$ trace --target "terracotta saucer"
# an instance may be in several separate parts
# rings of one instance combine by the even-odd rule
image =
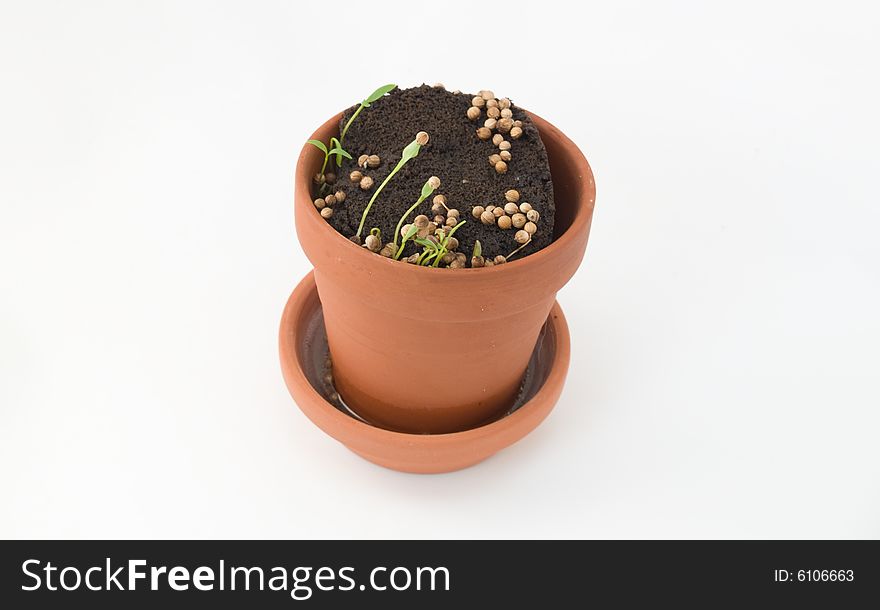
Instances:
[[[477,427],[458,432],[441,434],[413,434],[398,432],[372,425],[348,410],[334,392],[327,377],[326,359],[328,353],[321,306],[312,271],[293,290],[284,310],[280,328],[280,357],[283,375],[291,395],[308,418],[325,432],[365,459],[390,469],[414,473],[439,473],[459,470],[476,464],[518,441],[539,425],[557,403],[569,365],[570,339],[567,324],[558,302],[554,304],[534,351],[517,402],[500,418]]]

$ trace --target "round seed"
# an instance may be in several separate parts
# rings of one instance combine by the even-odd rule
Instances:
[[[526,216],[520,213],[516,213],[511,217],[512,223],[515,228],[519,229],[523,228],[527,221]]]
[[[445,222],[446,218],[443,214],[438,214],[434,216],[433,221],[436,225],[438,225],[442,226]]]
[[[335,192],[335,196],[337,203],[341,203],[345,201],[346,197],[346,193],[344,191],[340,190]]]
[[[337,203],[335,195],[331,194],[327,195],[324,199],[326,206],[331,206]]]
[[[411,255],[405,259],[407,263],[412,264],[417,264],[420,257],[420,254],[416,253],[416,254]]]
[[[450,269],[457,269],[464,268],[465,264],[457,259],[454,260],[448,264],[447,268]]]
[[[486,100],[484,100],[481,96],[477,96],[472,98],[471,102],[473,107],[481,108],[485,106]]]
[[[382,247],[381,241],[376,235],[370,234],[365,237],[364,244],[367,249],[373,252],[378,252]]]
[[[419,229],[423,229],[427,227],[429,220],[426,215],[419,215],[415,217],[413,222]]]
[[[499,149],[502,150],[510,150],[511,148],[511,143],[508,141],[504,140],[498,144]]]
[[[487,110],[487,117],[492,118],[496,119],[500,118],[500,111],[498,108],[493,106],[494,107],[488,107]]]
[[[359,186],[362,190],[366,190],[370,189],[373,185],[373,180],[370,176],[365,176],[359,181]]]
[[[431,212],[435,217],[443,215],[446,211],[446,208],[443,206],[436,203],[432,205]]]
[[[422,131],[417,133],[415,140],[421,146],[425,146],[429,140],[429,133]]]
[[[315,207],[320,210],[326,206],[326,203],[324,199],[320,198],[316,198],[313,203],[314,203]]]
[[[487,100],[494,99],[495,97],[494,93],[490,90],[481,90],[479,93],[483,100]]]
[[[331,218],[333,214],[333,210],[328,207],[324,207],[326,208],[321,209],[320,213],[323,218],[327,219]]]
[[[349,177],[351,182],[356,184],[360,182],[364,176],[362,172],[356,170],[351,172]]]
[[[520,138],[521,137],[523,132],[521,128],[516,126],[515,126],[511,128],[510,133],[510,137],[515,140]]]
[[[502,161],[500,155],[496,154],[493,154],[488,157],[488,161],[490,165],[494,166],[498,163]]]
[[[497,108],[499,104],[497,100],[493,98],[486,101],[486,105],[488,109],[493,107]]]
[[[461,216],[459,210],[455,209],[450,209],[448,212],[448,216],[453,217],[457,219]]]
[[[537,230],[537,225],[533,222],[528,222],[524,225],[523,229],[528,233],[531,235],[535,234]]]
[[[480,217],[481,222],[486,225],[491,225],[495,223],[495,215],[490,211],[484,211]]]
[[[479,206],[474,206],[472,209],[472,215],[475,219],[479,219],[485,210],[486,209],[482,206],[477,205]]]
[[[532,222],[536,222],[539,220],[540,216],[539,212],[537,210],[531,209],[533,210],[529,210],[526,214],[527,219]]]
[[[432,201],[433,205],[438,206],[445,208],[447,201],[446,197],[442,194],[438,194],[433,197]]]
[[[532,208],[531,204],[527,202],[522,202],[519,207],[520,211],[524,214],[531,210],[532,210]]]
[[[492,134],[490,129],[484,126],[477,129],[476,132],[477,137],[482,140],[488,140]]]
[[[351,236],[347,239],[355,244],[360,246],[362,242],[360,237],[356,235]]]
[[[514,122],[514,126],[522,128],[523,124],[521,120],[515,120]]]
[[[359,156],[357,164],[358,166],[366,168],[366,167],[368,163],[369,156],[365,154]]]
[[[484,123],[484,127],[485,127],[491,130],[491,129],[495,129],[497,123],[496,119],[492,118],[488,118]]]
[[[431,176],[427,181],[430,187],[434,189],[436,189],[435,190],[439,188],[441,184],[439,177],[435,176]]]
[[[505,214],[504,209],[500,206],[495,206],[492,211],[493,215],[497,218],[503,217]]]
[[[505,198],[507,202],[511,202],[515,203],[519,201],[520,195],[518,191],[514,189],[511,189],[505,192]]]
[[[454,217],[450,216],[449,218],[448,216],[445,222],[445,226],[450,227],[450,228],[456,226],[457,223],[458,225],[458,219]]]
[[[518,206],[515,204],[517,203],[509,202],[505,204],[504,209],[505,213],[509,214],[510,215],[516,214],[518,211]]]
[[[497,265],[503,264],[507,262],[505,256],[501,255],[497,255],[494,259],[494,263]]]
[[[502,160],[506,162],[510,161],[512,158],[512,156],[509,150],[502,150],[499,154]]]
[[[508,108],[504,108],[500,110],[500,116],[503,118],[512,118],[512,111]]]
[[[462,263],[463,264],[465,263],[467,259],[466,255],[462,252],[456,252],[456,259]]]
[[[449,237],[447,243],[447,248],[450,250],[455,250],[459,247],[459,242],[457,238],[453,237]]]
[[[330,184],[334,184],[335,183],[337,178],[335,173],[329,172],[328,171],[325,175],[325,179],[326,183]]]
[[[375,155],[369,155],[367,162],[368,167],[376,169],[381,164],[381,160],[379,156],[374,154]]]
[[[503,161],[499,161],[495,166],[495,171],[500,174],[506,173],[508,169],[507,163]]]
[[[457,259],[455,252],[447,252],[441,257],[441,262],[446,265],[450,264]]]
[[[495,146],[498,146],[503,140],[504,142],[504,137],[500,134],[496,134],[492,137],[492,141]]]
[[[513,121],[509,118],[502,118],[498,120],[496,125],[497,129],[503,133],[507,133],[512,129],[513,125]]]
[[[481,114],[481,109],[475,106],[470,106],[467,111],[467,118],[471,120],[475,120],[479,118]]]
[[[318,173],[313,176],[313,180],[315,183],[319,185],[324,184],[326,179],[324,174]]]
[[[512,223],[510,217],[506,215],[497,218],[497,226],[503,230],[511,229]]]
[[[499,103],[499,107],[503,109],[507,109],[511,107],[511,103],[509,99],[507,98],[502,98],[497,102]]]
[[[392,243],[388,243],[383,247],[379,253],[382,257],[391,258],[396,251]]]
[[[487,205],[485,208],[486,211],[492,212],[498,206],[492,205]]]
[[[531,236],[527,231],[523,230],[519,230],[515,235],[514,240],[521,245],[530,242]]]
[[[494,262],[491,260],[485,260],[484,266],[486,267],[490,267],[494,266]]]
[[[480,268],[485,266],[485,258],[482,256],[474,256],[471,260],[471,268]]]

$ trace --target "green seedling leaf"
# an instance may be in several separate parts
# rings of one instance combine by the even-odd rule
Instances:
[[[363,100],[362,104],[367,107],[368,107],[373,103],[381,98],[388,93],[396,88],[398,86],[395,84],[387,84],[377,89],[371,94]]]
[[[482,253],[481,244],[479,240],[476,240],[473,250],[473,257],[478,257],[482,255]]]
[[[414,224],[412,224],[409,229],[406,233],[404,237],[404,241],[408,241],[409,240],[419,231],[419,227],[418,227]]]
[[[421,192],[421,197],[420,201],[422,201],[432,194],[435,189],[427,181],[423,186]]]
[[[336,155],[342,157],[344,157],[350,160],[353,158],[348,152],[341,148],[336,147],[330,150],[328,154],[332,155]]]
[[[328,154],[328,150],[326,145],[322,142],[314,139],[311,139],[306,142],[320,149],[326,156]]]
[[[439,246],[433,242],[427,239],[423,238],[417,238],[412,241],[417,244],[431,250],[437,250]]]
[[[401,161],[404,163],[414,158],[419,154],[421,146],[416,140],[414,140],[405,147],[402,153]]]

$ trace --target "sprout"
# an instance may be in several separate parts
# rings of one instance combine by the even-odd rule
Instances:
[[[472,258],[478,257],[482,255],[482,251],[481,244],[479,240],[476,240],[474,246],[473,251]]]
[[[419,229],[414,223],[406,233],[403,238],[400,246],[393,258],[398,261],[404,249],[404,248],[407,241],[415,236]]]
[[[434,182],[430,179],[422,186],[421,194],[417,201],[402,215],[395,229],[393,242],[396,247],[396,241],[405,220],[424,200],[433,193],[435,189]]]
[[[439,254],[434,260],[433,267],[438,267],[440,260],[447,250],[447,245],[449,240],[452,236],[458,229],[466,224],[467,224],[465,220],[453,226],[450,230],[444,237],[441,241]]]
[[[324,159],[320,173],[323,177],[330,156],[337,156],[337,165],[341,165],[341,161],[342,157],[352,159],[351,155],[341,147],[340,141],[333,136],[330,140],[330,148],[321,141],[313,139],[308,140],[308,143],[313,145],[324,153]]]
[[[369,106],[397,87],[397,84],[387,84],[377,89],[369,96],[362,101],[357,109],[346,123],[341,133],[340,142],[343,141],[350,126],[363,109]]]
[[[363,212],[356,235],[357,237],[361,236],[366,218],[375,200],[393,176],[410,160],[418,155],[421,148],[418,137],[414,140],[403,149],[402,155],[400,160],[395,167],[380,185],[374,193]]]

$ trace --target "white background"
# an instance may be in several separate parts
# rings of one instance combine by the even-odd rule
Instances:
[[[880,245],[877,15],[855,4],[757,3],[558,3],[542,2],[134,2],[80,3],[2,2],[0,19],[0,537],[857,537],[880,538]],[[317,429],[298,411],[282,383],[276,349],[277,324],[288,294],[310,267],[293,234],[292,185],[295,158],[315,126],[387,81],[411,87],[424,81],[467,91],[489,88],[548,118],[582,147],[596,174],[598,201],[585,263],[559,297],[572,328],[572,367],[562,399],[546,423],[519,444],[471,470],[440,476],[403,475],[363,462]]]

